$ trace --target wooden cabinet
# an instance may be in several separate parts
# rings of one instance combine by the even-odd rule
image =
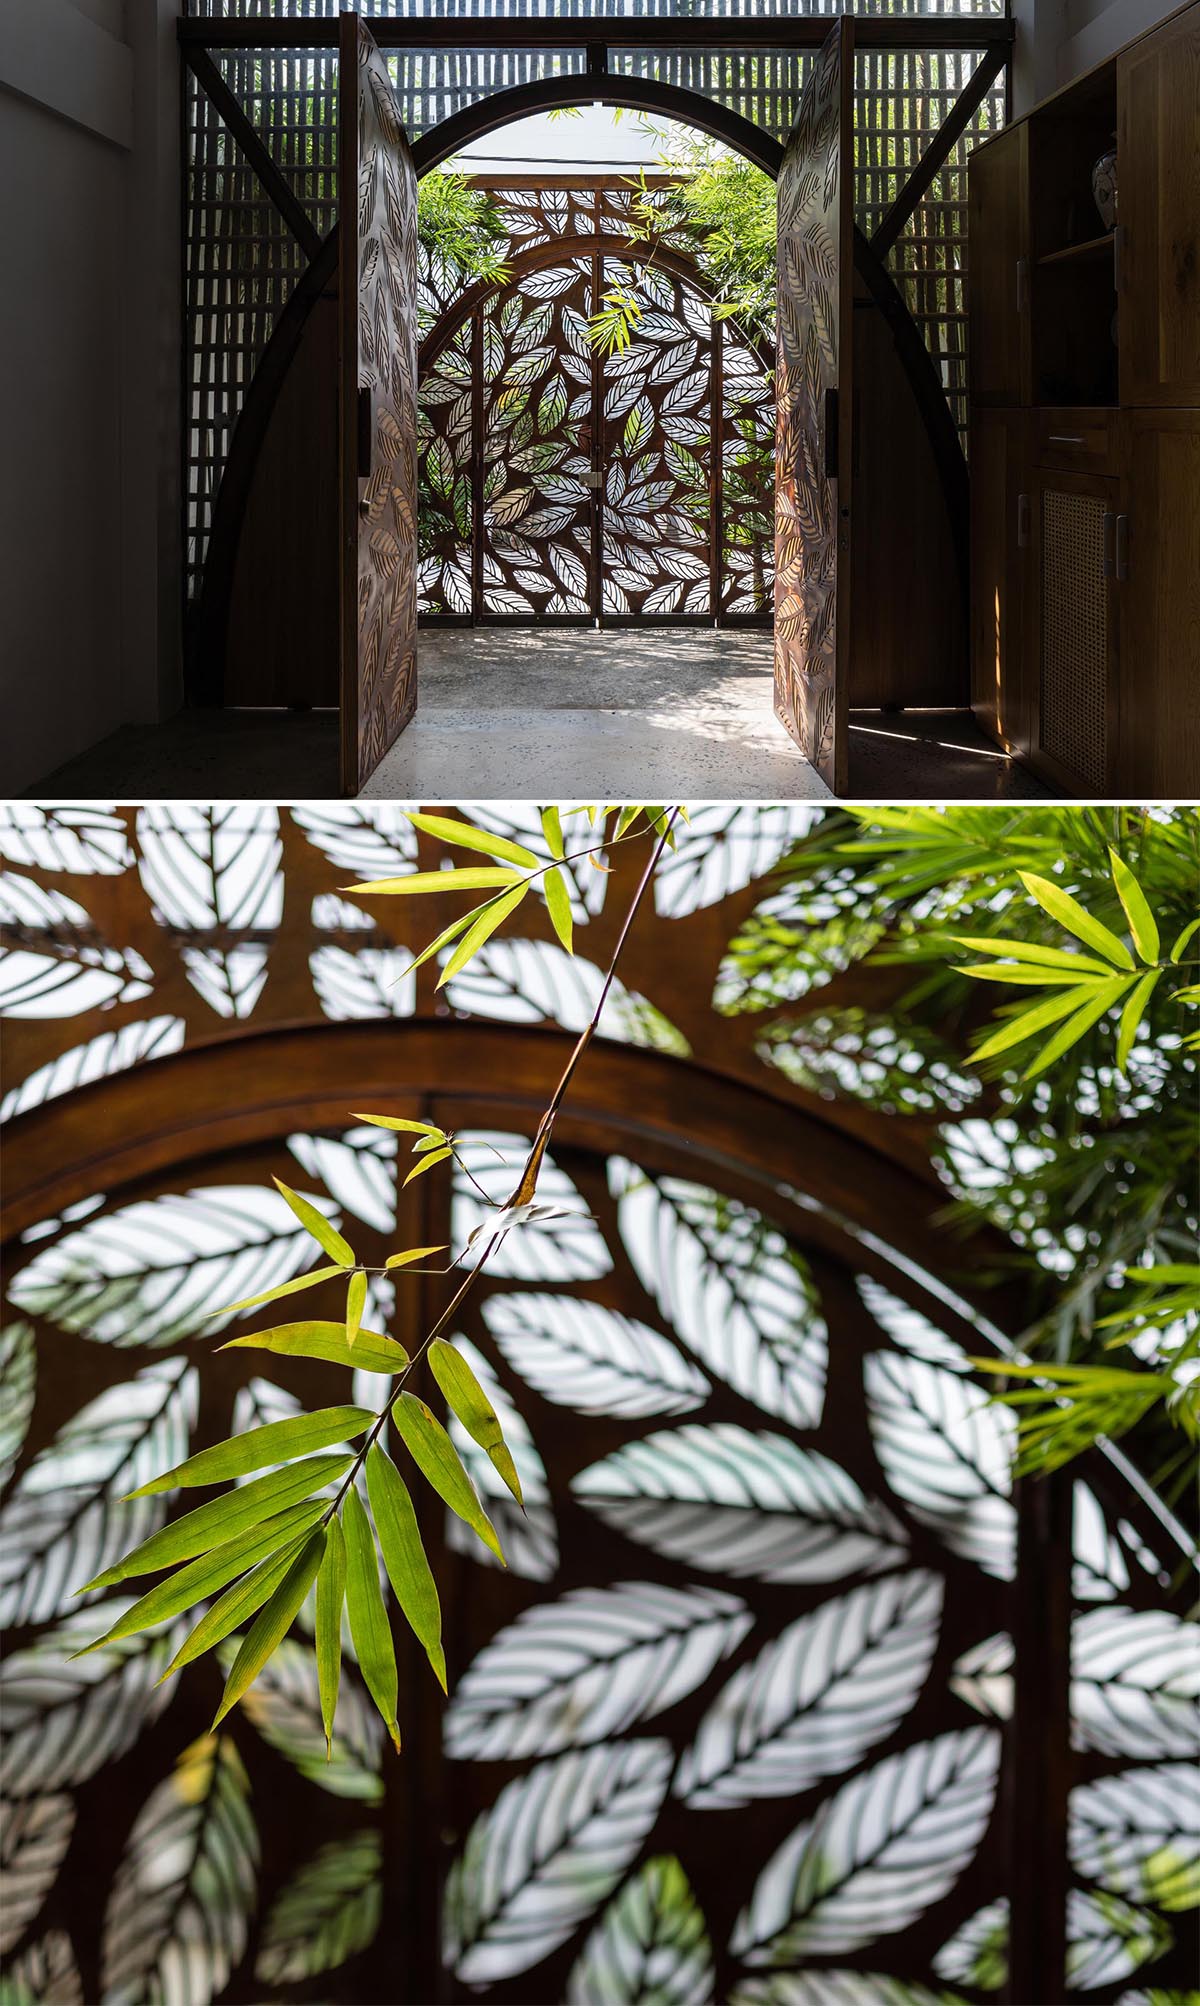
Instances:
[[[969,345],[973,401],[981,405],[1018,405],[1028,402],[1029,352],[1030,251],[1028,228],[1028,129],[1021,123],[1003,132],[973,157],[969,179]]]
[[[985,729],[1071,795],[1190,798],[1200,794],[1200,0],[976,150],[970,163],[971,577],[972,704]],[[1106,231],[1091,194],[1091,164],[1117,134],[1118,227]]]
[[[1150,797],[1195,799],[1200,792],[1200,410],[1134,410],[1123,415],[1122,466],[1116,562],[1120,625],[1120,791]]]
[[[1194,406],[1200,404],[1200,6],[1192,5],[1117,59],[1119,202],[1118,206],[1120,399],[1123,405]]]
[[[1023,411],[984,408],[974,414],[970,438],[971,493],[971,698],[974,711],[989,732],[1009,751],[1028,755],[1032,748],[1033,698],[1025,614],[1030,599],[1025,575],[1031,562],[1032,501],[1026,440],[1027,420]]]

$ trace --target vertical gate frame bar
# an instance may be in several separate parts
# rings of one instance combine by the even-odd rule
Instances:
[[[589,589],[592,617],[600,627],[604,625],[603,586],[603,515],[607,441],[605,434],[603,357],[593,343],[591,357],[592,425],[591,464],[593,473],[599,472],[599,482],[590,489],[591,523],[591,547]],[[603,296],[604,274],[604,254],[596,250],[592,259],[592,314],[598,312]]]
[[[1072,1778],[1070,1687],[1073,1474],[1069,1469],[1044,1476],[1020,1478],[1016,1485],[1018,1594],[1014,1593],[1014,1707],[1003,1745],[1002,1814],[1006,1820],[1011,1905],[1009,1974],[1006,1995],[1012,2006],[1061,2006],[1066,1996],[1066,1907],[1070,1876],[1067,1845],[1068,1801]]]
[[[480,625],[484,611],[484,424],[483,399],[483,303],[474,308],[471,325],[471,415],[472,434],[471,457],[471,619],[473,625]]]
[[[709,484],[710,586],[710,611],[714,626],[722,625],[724,568],[723,471],[724,417],[723,370],[723,325],[713,313],[710,340],[710,459]]]

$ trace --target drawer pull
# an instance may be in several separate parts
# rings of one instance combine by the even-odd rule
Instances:
[[[1083,446],[1086,442],[1082,435],[1064,435],[1050,434],[1048,438],[1048,443],[1053,444],[1075,446]]]

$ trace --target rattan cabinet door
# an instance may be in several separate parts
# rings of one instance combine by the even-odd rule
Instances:
[[[1077,798],[1104,796],[1109,790],[1116,731],[1116,626],[1117,482],[1107,478],[1039,469],[1034,474],[1032,515],[1035,592],[1033,639],[1037,666],[1035,762]]]
[[[386,63],[369,31],[354,15],[341,16],[339,95],[340,321],[340,650],[341,782],[344,793],[356,795],[416,710],[417,695],[417,326],[417,227],[415,170]]]
[[[842,19],[822,47],[786,146],[778,183],[778,356],[776,386],[775,635],[775,694],[777,715],[834,792],[846,791],[849,634],[853,264],[853,24]]]

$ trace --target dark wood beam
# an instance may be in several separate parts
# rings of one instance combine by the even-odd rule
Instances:
[[[1004,64],[1007,52],[1003,47],[996,46],[985,51],[970,80],[925,150],[914,170],[871,237],[871,246],[881,261],[885,259],[921,200],[973,118]]]
[[[189,45],[185,52],[188,65],[230,132],[271,200],[304,250],[310,264],[321,252],[322,238],[267,149],[246,112],[203,47]]]
[[[585,17],[559,14],[552,17],[371,17],[374,40],[384,49],[489,49],[585,48],[596,44],[613,48],[765,50],[817,49],[830,28],[830,16],[684,18],[606,14]],[[923,50],[1010,49],[1014,39],[1014,23],[998,16],[940,16],[900,17],[874,16],[855,19],[855,46],[870,49]],[[204,16],[179,21],[178,36],[186,48],[329,50],[337,46],[338,18],[293,19]]]

